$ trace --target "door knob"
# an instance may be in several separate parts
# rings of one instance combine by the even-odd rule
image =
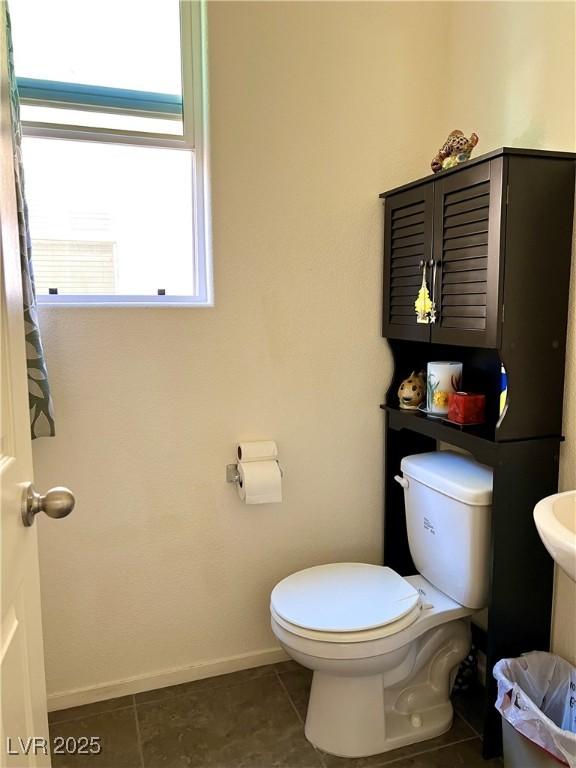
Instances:
[[[75,504],[75,498],[72,492],[68,489],[64,487],[56,487],[51,489],[44,495],[37,493],[32,483],[29,483],[25,489],[22,507],[22,517],[24,525],[28,527],[32,525],[38,512],[44,512],[50,517],[56,519],[63,518],[71,513]]]

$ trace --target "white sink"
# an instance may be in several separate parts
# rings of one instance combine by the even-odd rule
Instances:
[[[534,520],[541,539],[549,553],[558,565],[572,580],[576,582],[576,491],[570,491],[549,496],[540,501],[534,509]]]

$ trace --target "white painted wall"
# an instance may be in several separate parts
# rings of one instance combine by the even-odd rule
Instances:
[[[212,309],[43,309],[41,318],[56,407],[58,437],[34,445],[37,486],[68,485],[77,493],[77,510],[65,521],[40,520],[41,558],[48,685],[53,707],[75,701],[68,693],[91,688],[90,697],[110,695],[119,680],[175,673],[190,677],[223,668],[194,666],[244,654],[237,665],[270,658],[259,653],[276,646],[268,622],[268,592],[280,578],[301,567],[334,560],[381,560],[382,420],[378,409],[390,374],[389,354],[380,333],[382,215],[378,192],[423,174],[445,131],[441,118],[445,72],[436,30],[443,25],[446,8],[432,3],[216,3],[209,10],[216,308]],[[233,459],[236,440],[276,438],[285,472],[283,505],[243,507],[224,480],[224,466]]]
[[[71,691],[96,688],[105,696],[116,681],[175,672],[190,677],[221,669],[213,662],[241,655],[235,665],[257,663],[275,643],[268,627],[268,593],[278,579],[297,568],[337,559],[381,559],[381,420],[378,410],[390,371],[387,347],[380,337],[381,213],[377,193],[427,172],[429,159],[452,127],[480,133],[479,153],[503,145],[574,149],[574,14],[569,3],[215,3],[209,6],[216,304],[213,310],[42,309],[42,323],[57,411],[58,438],[34,445],[37,485],[68,484],[76,491],[79,506],[72,517],[57,523],[41,519],[41,550],[48,685],[54,707]],[[285,503],[275,507],[244,508],[224,481],[224,465],[232,460],[235,441],[271,437],[278,441],[285,470]],[[561,487],[576,487],[576,311],[572,311]],[[554,648],[574,660],[575,591],[565,578],[558,578]]]
[[[444,132],[459,126],[466,132],[474,130],[481,136],[478,151],[485,152],[502,145],[576,151],[576,89],[575,4],[570,2],[500,2],[451,3],[449,100],[446,106]],[[576,489],[576,256],[573,255],[564,411],[564,433],[567,438],[561,449],[560,490]],[[576,586],[561,572],[557,572],[552,649],[576,664]]]

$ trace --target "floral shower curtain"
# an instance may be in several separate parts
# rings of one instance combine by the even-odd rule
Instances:
[[[28,212],[24,191],[24,176],[21,146],[21,128],[18,93],[14,69],[13,51],[9,11],[6,6],[6,15],[8,50],[8,69],[10,81],[11,117],[18,216],[23,296],[23,302],[31,431],[32,439],[44,436],[54,436],[55,432],[52,401],[38,321],[31,251],[31,241],[29,229]]]

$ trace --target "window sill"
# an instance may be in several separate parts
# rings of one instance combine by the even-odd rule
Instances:
[[[37,297],[38,307],[90,308],[205,308],[209,309],[214,307],[214,301],[197,297],[175,296],[136,296],[132,297],[122,296],[115,297],[103,296],[84,296],[80,297],[64,296],[51,296],[41,295]]]

